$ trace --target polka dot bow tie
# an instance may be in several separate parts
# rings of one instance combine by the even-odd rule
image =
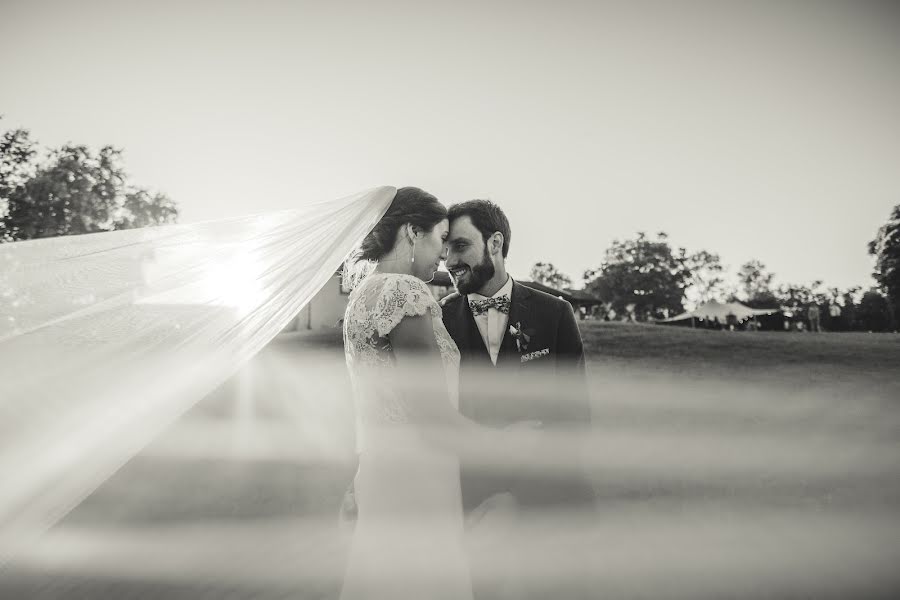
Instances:
[[[505,314],[509,314],[511,302],[510,297],[506,295],[480,300],[470,300],[470,306],[474,316],[478,316],[487,312],[491,307]]]

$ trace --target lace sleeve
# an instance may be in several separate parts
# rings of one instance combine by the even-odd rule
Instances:
[[[379,336],[384,337],[397,326],[405,316],[421,316],[429,313],[433,316],[440,316],[440,308],[425,284],[415,276],[401,275],[388,277],[376,302],[374,313],[376,329]]]

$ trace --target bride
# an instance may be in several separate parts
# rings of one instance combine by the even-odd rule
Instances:
[[[458,461],[497,454],[499,447],[513,455],[528,455],[536,438],[526,432],[533,424],[502,431],[480,426],[458,413],[459,350],[443,325],[440,307],[426,285],[446,256],[449,227],[446,209],[435,197],[415,187],[399,188],[385,215],[365,238],[357,258],[375,266],[351,291],[344,318],[344,347],[356,401],[359,466],[354,485],[358,513],[341,598],[348,600],[358,598],[472,598],[468,563],[462,547],[463,520]]]

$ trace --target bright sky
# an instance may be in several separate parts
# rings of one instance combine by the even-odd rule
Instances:
[[[71,142],[122,147],[133,182],[168,193],[180,205],[182,223],[284,208],[381,185],[422,186],[448,204],[477,197],[491,198],[505,209],[513,226],[510,271],[523,277],[535,261],[551,261],[578,282],[584,269],[597,266],[612,239],[666,230],[673,245],[718,252],[733,269],[749,259],[761,259],[781,282],[823,279],[832,286],[869,285],[872,262],[865,247],[900,199],[900,3],[882,2],[380,2],[124,2],[0,0],[0,128],[25,127],[46,147]]]

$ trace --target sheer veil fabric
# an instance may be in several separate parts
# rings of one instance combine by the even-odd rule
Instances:
[[[0,566],[15,556],[22,546],[54,524],[143,447],[168,424],[221,383],[279,333],[328,280],[384,214],[397,191],[391,187],[381,187],[338,200],[308,205],[299,209],[199,223],[27,241],[0,245],[0,494]]]

